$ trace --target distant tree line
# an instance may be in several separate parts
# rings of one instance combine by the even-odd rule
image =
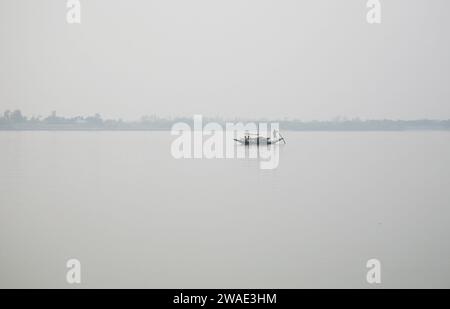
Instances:
[[[91,116],[61,117],[54,110],[48,117],[36,116],[28,117],[24,116],[20,110],[11,111],[7,109],[0,118],[0,130],[146,130],[163,130],[170,129],[174,120],[164,119],[154,116],[147,116],[143,117],[138,121],[126,122],[121,119],[102,119],[101,115],[97,113]]]
[[[154,115],[150,116],[145,116],[137,121],[124,121],[120,119],[102,119],[100,114],[89,116],[64,117],[58,116],[56,112],[52,112],[49,116],[45,117],[38,116],[28,117],[24,116],[20,110],[8,111],[7,109],[0,118],[0,130],[170,130],[173,124],[177,122],[184,122],[192,126],[193,122],[192,117],[162,118]],[[279,122],[281,130],[306,131],[389,131],[412,130],[450,130],[450,120],[431,120],[427,119],[411,120],[391,120],[387,119],[379,120],[369,120],[337,118],[329,121],[314,121],[290,120],[286,119],[280,120],[274,119],[270,120],[264,119],[234,119],[226,120],[219,118],[211,118],[203,117],[203,123],[216,122],[223,125],[227,122]]]

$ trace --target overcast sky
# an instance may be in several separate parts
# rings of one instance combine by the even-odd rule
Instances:
[[[305,119],[328,119],[338,116],[369,118],[450,118],[450,0],[382,0],[382,24],[369,26],[366,21],[366,0],[132,0],[82,0],[82,22],[79,26],[66,24],[66,0],[0,0],[0,110],[21,109],[26,115],[47,115],[53,110],[67,116],[100,113],[106,117],[134,119],[146,114],[168,116],[200,114],[229,117],[285,117]]]

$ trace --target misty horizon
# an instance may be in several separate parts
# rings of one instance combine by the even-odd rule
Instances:
[[[180,122],[184,122],[193,125],[193,115],[170,118],[166,118],[155,115],[143,116],[138,120],[128,121],[121,119],[114,119],[102,118],[101,114],[97,113],[93,115],[87,116],[64,117],[58,115],[56,111],[51,112],[47,117],[37,116],[27,116],[22,114],[21,110],[10,111],[6,110],[0,118],[0,130],[120,130],[170,130],[175,123]],[[450,119],[444,120],[426,119],[404,120],[397,119],[393,120],[389,119],[368,119],[337,117],[331,120],[319,121],[320,120],[308,121],[287,118],[281,119],[251,119],[239,118],[227,119],[216,116],[214,117],[202,116],[204,123],[209,122],[215,122],[221,124],[232,122],[278,122],[282,130],[305,131],[390,131],[413,130],[450,130]]]
[[[27,120],[43,120],[52,117],[58,117],[64,119],[81,119],[93,117],[100,118],[105,121],[111,120],[112,121],[133,122],[146,121],[150,119],[176,120],[181,119],[189,119],[196,115],[201,115],[200,113],[196,113],[189,115],[185,114],[165,116],[154,113],[146,114],[142,114],[136,118],[116,117],[107,117],[103,112],[87,113],[75,113],[71,115],[61,114],[54,110],[47,113],[27,114],[23,113],[21,109],[6,109],[0,115],[0,119],[5,119],[6,113],[12,114],[16,112],[20,113],[20,116]],[[289,121],[312,122],[331,122],[354,121],[381,121],[385,120],[392,121],[450,121],[450,117],[434,118],[421,117],[413,118],[402,117],[390,118],[368,118],[356,116],[355,117],[351,117],[344,115],[338,115],[328,118],[320,118],[310,119],[295,117],[284,116],[276,117],[242,117],[238,116],[206,115],[202,115],[205,119],[223,121]]]

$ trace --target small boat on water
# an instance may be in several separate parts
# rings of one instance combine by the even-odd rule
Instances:
[[[244,145],[270,145],[280,143],[281,141],[285,144],[287,144],[285,140],[278,131],[274,130],[273,135],[273,137],[268,137],[260,136],[259,132],[255,134],[253,134],[246,132],[243,138],[238,139],[234,139],[235,141],[240,143]]]

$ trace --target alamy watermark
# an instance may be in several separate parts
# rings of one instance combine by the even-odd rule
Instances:
[[[381,262],[377,259],[373,258],[369,260],[368,260],[365,267],[369,268],[369,269],[366,275],[366,279],[369,284],[380,284],[381,282]]]
[[[171,134],[178,137],[171,143],[171,153],[174,158],[179,159],[242,159],[246,158],[255,159],[259,159],[260,169],[274,169],[278,167],[279,163],[279,143],[285,143],[284,138],[279,134],[279,123],[267,123],[263,122],[257,123],[252,122],[244,124],[243,122],[235,123],[227,122],[224,127],[218,123],[214,122],[203,124],[203,117],[200,115],[194,115],[193,120],[193,127],[189,124],[185,122],[179,122],[174,124],[171,130]]]
[[[366,5],[369,10],[367,13],[366,17],[367,23],[372,24],[380,24],[381,22],[381,4],[379,0],[368,0]]]
[[[81,264],[79,260],[77,259],[72,259],[74,258],[70,259],[66,262],[66,267],[69,269],[66,274],[66,279],[67,283],[72,284],[81,284]]]
[[[67,0],[66,7],[67,7],[66,20],[68,24],[81,24],[81,4],[80,0]],[[372,24],[381,24],[381,5],[380,0],[368,0],[366,5],[369,10],[366,15],[366,19],[367,23]]]
[[[66,6],[68,10],[66,14],[66,20],[68,24],[80,24],[81,22],[81,4],[79,0],[67,0],[67,2]]]

